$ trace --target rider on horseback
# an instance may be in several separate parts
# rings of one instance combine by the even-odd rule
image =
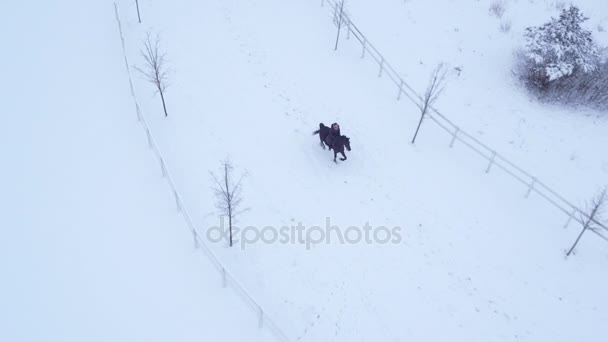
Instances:
[[[340,132],[340,127],[338,123],[333,123],[331,126],[329,134],[327,138],[326,139],[328,146],[332,146],[333,141],[338,137],[341,135]]]
[[[334,161],[335,163],[338,152],[344,157],[340,158],[343,161],[347,159],[344,150],[351,151],[350,138],[341,135],[340,127],[337,123],[333,123],[330,127],[326,126],[322,123],[319,124],[319,129],[313,132],[313,135],[319,135],[321,148],[325,149],[326,144],[334,153]]]

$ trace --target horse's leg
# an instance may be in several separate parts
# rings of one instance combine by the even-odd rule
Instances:
[[[344,151],[339,152],[342,154],[344,158],[339,158],[343,161],[345,161],[347,158],[344,152]]]
[[[331,152],[332,149],[333,141],[328,141],[331,139],[327,139],[330,137],[326,137],[324,141],[325,143],[328,147]]]
[[[336,158],[337,158],[337,154],[338,152],[334,150],[334,157],[333,161],[336,163],[337,163]]]

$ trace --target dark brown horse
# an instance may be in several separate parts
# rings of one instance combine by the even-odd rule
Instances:
[[[351,151],[350,143],[350,139],[343,135],[332,137],[331,128],[320,122],[319,130],[313,132],[313,135],[319,134],[321,148],[322,146],[325,150],[325,145],[329,146],[329,149],[334,151],[334,162],[337,162],[336,159],[338,153],[342,154],[343,158],[339,158],[344,162],[347,158],[344,152],[345,148],[349,151]]]

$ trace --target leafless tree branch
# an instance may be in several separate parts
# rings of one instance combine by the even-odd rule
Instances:
[[[222,161],[221,176],[219,176],[210,171],[213,182],[212,190],[213,190],[216,201],[215,205],[220,215],[228,218],[230,236],[229,245],[232,246],[233,244],[232,228],[238,216],[249,209],[247,208],[241,208],[242,202],[242,184],[243,174],[235,183],[233,180],[232,173],[234,168],[229,160]]]
[[[444,63],[440,63],[433,71],[430,78],[427,88],[419,104],[417,104],[421,112],[421,116],[414,136],[412,140],[412,144],[414,144],[423,120],[425,116],[428,112],[429,108],[433,106],[444,90],[447,72],[447,69]]]
[[[166,66],[167,62],[165,54],[161,52],[160,45],[160,38],[157,34],[154,38],[148,31],[146,38],[143,42],[144,46],[140,53],[144,60],[144,68],[135,67],[139,72],[143,74],[145,79],[154,85],[155,89],[160,95],[162,101],[165,117],[168,116],[165,99],[165,93],[168,86],[168,74]]]
[[[607,192],[608,188],[604,187],[586,206],[589,214],[583,213],[580,214],[580,219],[583,224],[583,228],[572,246],[567,253],[566,256],[568,256],[572,253],[586,230],[594,230],[599,229],[599,225],[596,223],[604,220],[603,216],[608,200]]]
[[[337,51],[340,34],[341,29],[346,19],[345,18],[345,0],[339,0],[336,4],[334,11],[333,19],[334,23],[337,27],[337,34],[334,51],[335,49]]]

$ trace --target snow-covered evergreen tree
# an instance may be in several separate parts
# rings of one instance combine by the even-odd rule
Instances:
[[[594,71],[597,67],[600,55],[597,47],[592,38],[591,32],[582,27],[582,23],[588,19],[580,11],[575,5],[563,9],[558,19],[552,18],[551,21],[539,27],[530,27],[526,29],[526,48],[525,55],[533,64],[534,77],[541,85],[545,85],[549,82],[554,81],[581,71],[585,73]]]

